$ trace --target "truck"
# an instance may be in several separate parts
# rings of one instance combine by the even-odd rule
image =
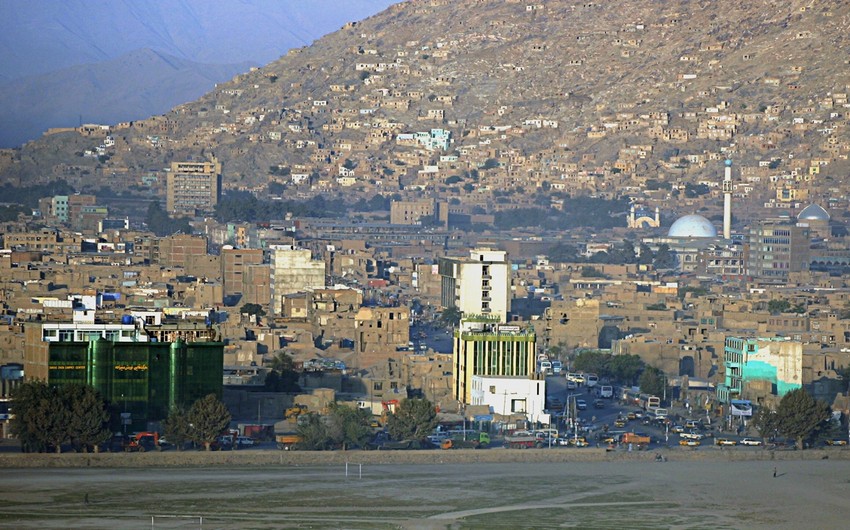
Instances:
[[[622,435],[621,440],[621,444],[632,444],[638,448],[638,449],[642,449],[648,446],[651,442],[650,437],[641,433],[627,432]]]
[[[295,450],[298,448],[298,444],[303,441],[300,435],[294,432],[290,432],[288,433],[275,434],[275,439],[278,449],[283,450]]]
[[[427,441],[411,440],[403,440],[401,441],[388,441],[376,447],[377,450],[414,450],[432,448],[434,447]]]
[[[539,438],[532,434],[520,434],[518,435],[509,435],[505,436],[505,441],[504,443],[505,447],[515,449],[536,448],[540,448],[544,447],[544,442]]]
[[[465,436],[454,436],[444,439],[440,444],[441,450],[469,448],[476,449],[489,446],[490,441],[490,437],[488,433],[484,432],[469,434]]]

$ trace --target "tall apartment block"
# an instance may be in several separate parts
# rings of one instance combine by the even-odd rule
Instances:
[[[221,264],[222,270],[221,275],[223,283],[224,297],[245,293],[244,283],[249,265],[258,265],[263,263],[263,249],[237,249],[225,246],[221,251]]]
[[[477,315],[496,317],[499,322],[506,322],[511,308],[511,269],[505,251],[482,248],[471,249],[469,258],[440,258],[438,268],[441,279],[441,305],[445,308],[457,307],[466,317]]]
[[[747,274],[754,277],[786,279],[790,273],[809,270],[810,260],[810,229],[807,225],[790,223],[786,221],[763,220],[757,222],[750,228],[748,245],[746,251]]]
[[[187,215],[191,216],[198,212],[212,212],[220,199],[221,185],[221,164],[214,160],[210,162],[173,162],[166,178],[166,196],[167,210],[168,214]]]

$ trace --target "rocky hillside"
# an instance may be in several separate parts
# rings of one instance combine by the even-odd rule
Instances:
[[[165,115],[111,129],[115,144],[96,149],[103,137],[69,132],[50,135],[0,158],[0,183],[65,178],[78,189],[119,188],[162,190],[163,172],[169,161],[217,157],[224,165],[224,187],[266,192],[269,186],[292,197],[319,193],[398,193],[412,197],[428,195],[490,210],[545,203],[534,190],[609,196],[628,194],[670,209],[716,209],[722,158],[735,160],[737,196],[759,207],[788,188],[796,198],[831,200],[829,207],[841,207],[850,142],[846,125],[850,4],[796,0],[738,2],[633,0],[621,2],[474,0],[411,0],[333,33],[266,66],[241,75],[204,96]],[[669,200],[680,187],[707,183],[708,194],[694,194],[672,208]]]

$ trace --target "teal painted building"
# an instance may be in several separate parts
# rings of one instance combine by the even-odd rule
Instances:
[[[724,358],[725,376],[724,383],[718,386],[717,393],[718,400],[727,405],[731,400],[754,399],[769,394],[780,398],[791,391],[802,387],[802,343],[779,337],[775,338],[751,338],[727,337],[724,346]]]

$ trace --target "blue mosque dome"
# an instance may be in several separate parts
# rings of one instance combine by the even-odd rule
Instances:
[[[717,231],[713,224],[707,219],[699,215],[685,215],[676,220],[671,226],[668,232],[668,237],[685,238],[712,238],[717,237]]]

